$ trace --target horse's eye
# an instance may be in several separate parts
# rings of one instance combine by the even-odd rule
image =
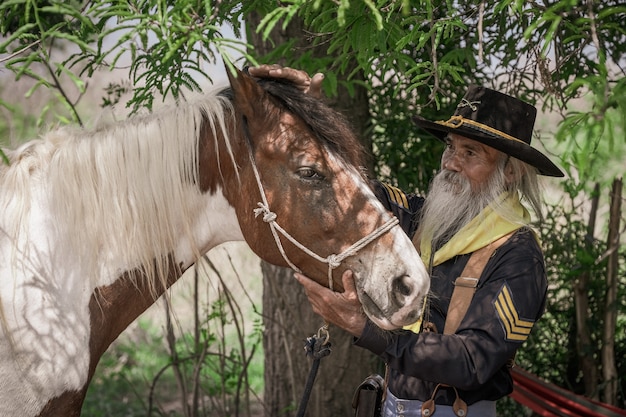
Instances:
[[[306,179],[321,180],[325,177],[319,173],[314,169],[310,167],[300,167],[297,171],[298,174],[301,178]]]

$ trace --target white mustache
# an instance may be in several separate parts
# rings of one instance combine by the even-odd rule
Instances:
[[[449,187],[454,187],[454,191],[459,191],[469,186],[469,181],[463,176],[458,172],[442,169],[437,176],[439,180],[444,184],[441,185],[446,185]]]

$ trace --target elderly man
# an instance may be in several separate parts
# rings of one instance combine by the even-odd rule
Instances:
[[[562,172],[544,155],[530,145],[536,112],[534,107],[515,98],[484,87],[471,86],[450,120],[433,122],[415,116],[415,123],[445,143],[440,172],[435,176],[425,199],[379,183],[375,187],[381,201],[398,216],[431,273],[431,294],[419,322],[407,328],[391,332],[378,329],[362,313],[351,271],[343,275],[344,293],[336,293],[299,274],[295,276],[304,287],[315,312],[355,336],[355,345],[368,349],[383,359],[387,366],[387,393],[382,412],[383,416],[463,416],[495,417],[495,401],[512,392],[512,379],[509,371],[516,351],[527,338],[534,324],[543,313],[547,287],[543,256],[537,237],[530,227],[531,217],[521,200],[541,219],[541,204],[537,175],[563,176]],[[311,80],[303,72],[285,68],[259,67],[251,75],[288,78],[317,94],[322,77],[317,75]],[[463,288],[471,290],[462,296]]]

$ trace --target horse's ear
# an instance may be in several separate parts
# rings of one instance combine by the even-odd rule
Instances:
[[[264,90],[259,86],[253,78],[246,73],[233,66],[229,69],[227,65],[226,69],[234,98],[234,106],[236,111],[246,116],[250,119],[254,118],[255,116],[262,117],[261,109],[259,105],[262,101],[262,99],[265,94]]]

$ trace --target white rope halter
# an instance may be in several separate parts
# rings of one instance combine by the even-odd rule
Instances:
[[[300,269],[289,260],[278,235],[279,232],[297,247],[307,254],[320,262],[328,264],[328,272],[329,288],[333,290],[333,278],[332,273],[333,269],[339,267],[342,261],[348,257],[354,255],[360,250],[379,237],[390,230],[400,222],[394,215],[384,224],[352,245],[340,254],[332,254],[325,258],[320,256],[303,245],[294,238],[277,223],[277,215],[270,210],[266,196],[255,161],[250,143],[248,147],[251,163],[262,199],[262,202],[258,202],[257,207],[254,211],[255,218],[262,214],[263,221],[269,224],[273,236],[277,246],[283,258],[286,262],[295,272],[302,273]]]

